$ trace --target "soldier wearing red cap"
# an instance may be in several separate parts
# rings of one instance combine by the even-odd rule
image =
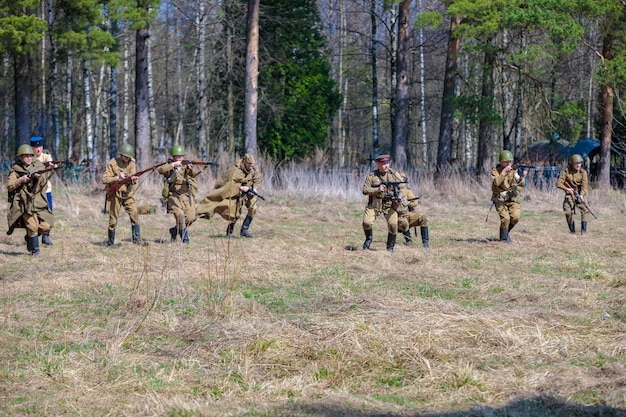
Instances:
[[[373,223],[380,215],[384,216],[387,222],[388,231],[386,248],[389,252],[393,252],[396,240],[396,236],[398,231],[398,221],[399,213],[403,215],[406,209],[402,202],[407,200],[406,195],[406,175],[393,171],[390,167],[390,156],[385,154],[375,157],[376,169],[367,176],[363,188],[363,194],[368,196],[368,203],[365,209],[362,226],[365,234],[365,240],[363,244],[363,249],[369,249],[373,239]]]

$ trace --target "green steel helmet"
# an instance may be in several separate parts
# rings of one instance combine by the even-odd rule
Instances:
[[[173,156],[183,156],[185,155],[185,151],[183,146],[181,145],[175,145],[172,147],[171,154]]]
[[[34,152],[31,146],[26,144],[24,144],[19,146],[17,152],[17,156],[26,155],[34,155]]]
[[[121,155],[133,158],[135,156],[135,152],[133,146],[127,143],[125,143],[119,148],[119,152]]]
[[[513,157],[512,153],[508,150],[502,150],[500,153],[499,161],[513,161]]]
[[[573,164],[578,163],[582,163],[583,161],[583,159],[581,155],[577,154],[573,154],[570,158],[570,163]]]

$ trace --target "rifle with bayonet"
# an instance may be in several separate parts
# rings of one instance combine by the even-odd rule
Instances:
[[[580,193],[578,192],[577,187],[572,186],[569,182],[565,181],[564,182],[564,186],[573,190],[574,191],[574,195],[578,202],[580,204],[596,219],[598,218],[597,217],[589,207],[584,199]]]
[[[109,187],[107,190],[107,195],[110,196],[114,194],[121,187],[129,183],[138,177],[144,174],[152,171],[161,166],[166,164],[166,162],[158,164],[144,170],[137,172],[136,173],[126,177],[111,185]]]

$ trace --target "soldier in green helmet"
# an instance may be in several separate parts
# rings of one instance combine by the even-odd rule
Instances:
[[[570,233],[575,234],[576,232],[574,217],[577,209],[580,213],[581,219],[581,234],[587,233],[587,218],[588,210],[584,205],[579,203],[575,194],[578,193],[585,199],[588,191],[588,176],[586,170],[582,168],[583,162],[582,156],[578,154],[573,154],[570,158],[568,167],[562,171],[557,181],[556,186],[565,192],[563,204],[563,209]]]
[[[158,172],[165,177],[166,185],[164,189],[163,197],[167,199],[167,208],[175,217],[176,225],[169,229],[171,241],[175,241],[179,235],[183,243],[189,243],[188,227],[196,220],[195,212],[196,210],[195,197],[197,190],[197,183],[195,177],[203,171],[194,172],[193,164],[184,165],[183,161],[185,155],[185,151],[183,145],[174,145],[171,151],[172,159],[166,164],[159,167]]]
[[[138,244],[141,242],[140,233],[140,227],[136,201],[134,196],[135,192],[134,184],[138,177],[135,176],[136,171],[135,152],[132,145],[126,143],[120,146],[119,151],[120,156],[109,161],[102,178],[103,183],[108,186],[113,185],[127,177],[131,177],[132,181],[119,187],[108,199],[108,205],[109,217],[107,246],[113,246],[115,241],[115,234],[119,213],[122,206],[129,215],[131,223],[132,239],[133,243]]]
[[[517,168],[513,166],[513,154],[508,150],[501,150],[499,157],[499,162],[496,166],[492,168],[492,201],[497,212],[500,218],[500,234],[499,241],[506,243],[511,243],[510,232],[520,220],[521,216],[521,210],[522,190],[525,184],[526,169],[519,175]]]
[[[29,145],[24,144],[18,147],[17,158],[8,177],[7,188],[10,206],[7,217],[9,229],[6,234],[11,235],[16,228],[26,228],[25,240],[29,253],[34,256],[39,256],[39,236],[49,232],[54,222],[54,218],[45,195],[46,185],[53,171],[45,173],[40,172],[46,169],[43,163],[34,157],[34,149]]]

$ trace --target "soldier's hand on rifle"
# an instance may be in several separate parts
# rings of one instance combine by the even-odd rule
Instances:
[[[382,184],[379,187],[379,191],[382,192],[386,192],[387,190],[387,189],[386,185]]]
[[[182,166],[182,160],[178,160],[171,162],[172,167],[177,168]]]
[[[25,175],[21,177],[19,177],[20,184],[21,183],[28,183],[30,181],[30,177],[29,175]]]
[[[122,171],[118,175],[118,181],[121,180],[125,179],[127,177],[126,173]]]
[[[247,193],[250,189],[251,188],[245,185],[241,185],[243,186],[240,186],[240,190],[245,193]]]

